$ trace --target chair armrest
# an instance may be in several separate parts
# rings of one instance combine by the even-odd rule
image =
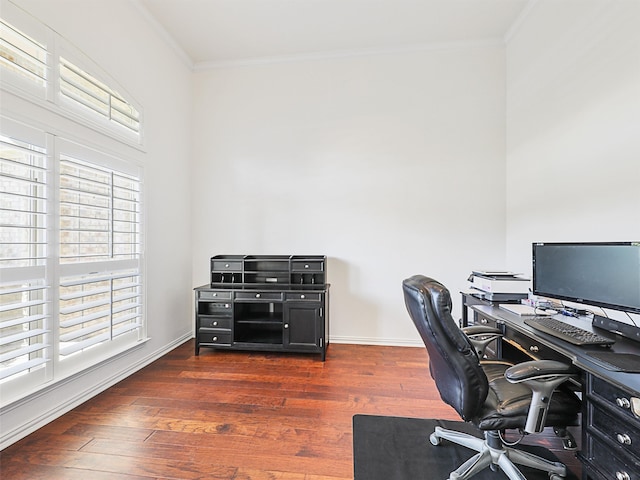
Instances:
[[[492,334],[502,336],[503,332],[499,328],[483,325],[474,325],[472,326],[464,327],[461,329],[465,335],[469,336],[476,335],[487,335]]]
[[[580,375],[578,370],[572,365],[550,360],[539,360],[520,363],[505,370],[505,378],[512,383],[522,383],[532,390],[532,398],[524,430],[528,433],[541,432],[544,428],[551,397],[556,388],[570,378]]]
[[[505,371],[505,378],[512,383],[517,383],[531,379],[544,379],[560,375],[566,375],[568,378],[574,375],[578,374],[578,370],[572,365],[552,360],[537,360],[518,363]]]
[[[495,327],[480,325],[475,325],[462,328],[462,332],[466,335],[477,354],[478,358],[482,359],[487,345],[497,338],[501,338],[503,334],[501,330]]]

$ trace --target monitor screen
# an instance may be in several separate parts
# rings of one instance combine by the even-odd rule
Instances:
[[[630,312],[640,313],[640,242],[604,242],[600,243],[533,243],[533,293],[536,295]]]

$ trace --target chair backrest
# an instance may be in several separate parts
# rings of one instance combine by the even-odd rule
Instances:
[[[484,403],[488,393],[488,380],[479,362],[479,358],[467,338],[457,325],[451,314],[451,298],[448,289],[437,281],[422,275],[415,275],[403,281],[403,288],[406,307],[428,351],[430,372],[435,382],[443,401],[453,407],[464,420],[472,420],[479,412]]]

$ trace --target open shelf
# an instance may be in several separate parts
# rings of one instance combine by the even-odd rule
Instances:
[[[254,255],[248,256],[226,255],[218,255],[211,258],[211,287],[247,285],[292,285],[321,286],[326,283],[325,266],[326,260],[324,256],[313,255],[309,256],[286,256],[282,255],[268,256]]]

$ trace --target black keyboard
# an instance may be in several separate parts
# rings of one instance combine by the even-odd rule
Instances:
[[[560,339],[576,345],[610,345],[616,342],[608,338],[564,322],[551,317],[535,317],[525,319],[524,323],[541,332],[546,333]]]

